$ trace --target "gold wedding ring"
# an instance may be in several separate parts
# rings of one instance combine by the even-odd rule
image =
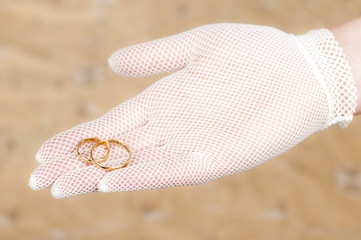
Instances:
[[[80,159],[88,163],[93,163],[94,159],[88,159],[84,158],[80,152],[80,146],[84,144],[85,143],[89,142],[93,142],[97,143],[103,140],[99,139],[100,138],[87,138],[80,141],[77,146],[77,154]],[[108,158],[110,153],[110,149],[108,144],[106,147],[107,148],[107,152],[105,156],[97,160],[95,160],[99,163],[106,161]],[[92,158],[92,155],[91,156]]]
[[[79,142],[77,146],[77,154],[79,158],[87,163],[89,163],[95,165],[99,168],[105,171],[111,171],[122,168],[126,167],[129,163],[132,155],[129,147],[125,144],[117,140],[112,139],[110,140],[103,140],[93,137],[95,138],[87,138],[80,141]],[[118,145],[123,147],[128,152],[129,156],[127,160],[123,165],[116,167],[114,167],[104,166],[100,164],[108,159],[110,154],[110,146],[108,145]],[[92,146],[90,153],[90,159],[88,159],[84,158],[82,154],[80,152],[80,146],[88,142],[92,142],[96,143]],[[94,159],[93,151],[97,148],[103,145],[106,147],[107,151],[106,155],[102,157],[99,159]]]
[[[90,153],[91,155],[91,159],[94,165],[95,165],[101,169],[105,170],[106,171],[111,171],[122,168],[126,167],[129,163],[131,159],[131,152],[129,148],[126,144],[122,143],[119,141],[112,139],[110,140],[106,140],[97,142],[92,148]],[[116,167],[111,167],[100,165],[100,162],[95,160],[94,161],[93,153],[94,149],[102,145],[104,145],[108,148],[109,148],[109,144],[119,145],[126,149],[127,153],[128,151],[129,156],[127,160],[123,165]]]

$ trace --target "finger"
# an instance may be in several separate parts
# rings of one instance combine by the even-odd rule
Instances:
[[[88,164],[81,160],[74,154],[70,154],[72,155],[62,157],[53,161],[47,161],[42,164],[34,170],[30,176],[28,185],[31,189],[35,190],[39,190],[47,187],[54,183],[57,178],[63,174],[67,172],[71,171],[75,169],[82,168]]]
[[[37,160],[41,163],[47,160],[53,160],[58,158],[63,155],[69,154],[70,152],[74,152],[79,141],[82,139],[90,137],[97,137],[103,139],[108,139],[115,135],[123,135],[128,132],[138,128],[145,124],[147,121],[147,111],[145,103],[137,98],[133,98],[117,106],[101,117],[92,121],[81,124],[73,128],[63,132],[51,138],[44,143],[36,155]]]
[[[33,171],[29,180],[29,187],[35,190],[39,190],[49,186],[55,182],[55,180],[65,173],[90,165],[79,159],[75,152],[72,152],[67,155],[59,157],[51,161],[46,161]],[[156,147],[162,144],[161,138],[155,134],[150,125],[146,125],[122,136],[116,137],[117,140],[128,145],[133,155],[139,152]],[[128,156],[128,152],[121,147],[114,145],[110,145],[110,153],[109,160],[123,158]],[[84,153],[88,153],[85,158],[89,159],[91,155],[89,155],[92,145],[90,144],[84,149]],[[105,155],[105,151],[101,151],[98,155],[103,157]],[[98,157],[94,158],[98,160]]]
[[[190,153],[188,154],[172,156],[164,159],[113,171],[104,176],[100,181],[98,185],[98,191],[105,192],[130,191],[134,190],[153,189],[162,188],[185,185],[193,185],[206,182],[212,179],[212,173],[214,170],[213,163],[207,160],[207,158],[204,154],[198,153]]]
[[[98,184],[101,179],[108,173],[101,169],[95,166],[88,166],[66,173],[56,180],[51,190],[53,197],[58,198],[63,198],[97,191]],[[170,154],[170,149],[164,147],[160,147],[147,150],[140,152],[134,156],[129,164],[126,168],[149,161],[153,161],[158,158],[164,158]],[[113,167],[118,166],[123,163],[127,160],[127,158],[123,158],[110,161],[106,161],[104,164]]]
[[[182,68],[186,66],[190,61],[195,48],[192,36],[196,33],[196,29],[195,29],[168,37],[140,44],[135,45],[120,49],[111,55],[108,60],[110,66],[113,71],[120,75],[130,77],[137,77],[158,74]]]

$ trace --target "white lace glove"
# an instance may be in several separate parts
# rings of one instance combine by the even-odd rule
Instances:
[[[314,30],[300,36],[295,36],[270,27],[227,23],[202,26],[180,34],[118,50],[109,59],[110,67],[121,76],[138,77],[180,69],[171,75],[160,80],[136,96],[122,103],[98,119],[82,124],[55,136],[44,143],[36,157],[41,164],[31,175],[29,184],[32,189],[40,189],[52,185],[52,196],[59,198],[95,191],[110,192],[160,188],[204,183],[215,179],[247,170],[291,148],[311,134],[333,125],[344,128],[351,122],[356,105],[356,90],[348,64],[331,32],[325,29]],[[95,137],[103,139],[116,139],[127,144],[134,155],[128,167],[107,173],[93,165],[86,164],[76,156],[76,146],[80,139]],[[117,165],[127,159],[127,152],[120,150],[105,163]]]

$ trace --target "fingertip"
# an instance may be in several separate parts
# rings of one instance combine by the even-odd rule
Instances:
[[[35,158],[39,163],[41,163],[44,161],[41,159],[41,151],[40,150],[36,153]]]
[[[98,184],[98,191],[101,192],[109,192],[109,190],[110,190],[108,185],[106,181],[107,180],[102,179],[104,180],[101,180]]]
[[[28,186],[33,190],[39,190],[38,185],[38,181],[35,174],[31,174],[29,179]]]
[[[55,182],[51,188],[51,194],[54,198],[59,199],[63,197],[59,189],[58,183],[57,185]]]
[[[117,73],[116,69],[115,65],[116,66],[114,59],[114,52],[108,59],[108,64],[112,71],[116,73]]]
[[[137,73],[132,72],[131,68],[130,67],[129,59],[126,59],[124,54],[126,54],[126,50],[125,52],[124,49],[119,49],[111,55],[108,59],[108,64],[112,71],[116,73],[118,75],[125,77],[136,77],[138,76]]]

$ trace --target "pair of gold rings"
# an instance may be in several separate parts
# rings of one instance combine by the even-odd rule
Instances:
[[[120,141],[112,139],[110,140],[102,140],[98,138],[87,138],[80,141],[79,142],[77,146],[77,154],[80,159],[87,163],[89,163],[95,165],[99,168],[106,171],[111,171],[122,168],[126,167],[129,163],[131,159],[131,152],[129,148],[126,144],[120,142]],[[114,167],[104,166],[100,164],[108,159],[110,154],[110,146],[108,145],[118,145],[124,148],[128,152],[129,156],[127,160],[123,165],[116,167]],[[88,142],[95,142],[90,151],[90,159],[85,158],[80,152],[80,146]],[[99,146],[103,146],[107,149],[107,153],[102,157],[98,159],[94,159],[94,157],[93,153],[95,149],[99,147]]]

